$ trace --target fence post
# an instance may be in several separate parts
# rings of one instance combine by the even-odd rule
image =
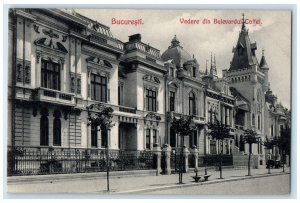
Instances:
[[[187,150],[186,146],[183,146],[183,150],[184,164],[184,172],[187,173],[189,168],[188,165],[188,156],[190,153],[188,149]]]
[[[170,158],[171,156],[171,149],[170,145],[166,144],[164,144],[163,148],[162,152],[163,150],[165,157],[164,155],[165,161],[164,159],[165,164],[165,168],[164,170],[166,174],[171,174]]]
[[[196,146],[194,144],[192,151],[191,149],[192,156],[194,160],[194,168],[198,168],[198,150]]]
[[[287,167],[291,166],[290,165],[289,160],[289,155],[285,155],[285,162]]]
[[[156,161],[155,159],[156,163],[156,174],[157,176],[160,175],[161,169],[161,149],[158,145],[158,143],[155,143],[153,149],[154,155],[156,155]]]

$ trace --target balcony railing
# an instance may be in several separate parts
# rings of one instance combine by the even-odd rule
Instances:
[[[125,50],[129,51],[132,50],[137,50],[135,49],[148,53],[156,58],[160,58],[160,52],[159,50],[152,47],[144,43],[140,42],[130,42],[125,45]],[[153,59],[149,57],[148,56],[147,60],[152,60],[150,61],[155,62],[155,59]]]
[[[65,93],[60,91],[48,89],[47,88],[39,87],[41,88],[37,88],[35,91],[34,99],[40,101],[44,101],[58,103],[74,106],[72,105],[75,105],[75,101],[74,94],[70,93]]]
[[[136,114],[136,109],[131,107],[120,106],[119,109],[119,111],[129,113]]]
[[[102,172],[106,171],[107,164],[106,153],[106,149],[87,149],[77,148],[45,147],[8,147],[8,175],[11,176],[34,175],[51,174],[83,173],[90,172]],[[112,171],[141,170],[153,169],[156,166],[154,162],[154,154],[150,151],[135,151],[113,150],[108,150],[109,158],[109,163],[111,172]]]

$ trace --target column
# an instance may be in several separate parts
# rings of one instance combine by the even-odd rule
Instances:
[[[230,111],[230,117],[231,127],[234,127],[234,121],[233,108],[231,108]]]
[[[187,173],[189,168],[188,165],[188,156],[190,153],[188,149],[187,149],[185,145],[183,151],[184,165],[184,171],[183,172]]]
[[[198,157],[199,155],[198,150],[196,146],[194,146],[191,152],[193,156],[194,162],[194,168],[198,168]]]
[[[161,150],[159,146],[155,144],[155,146],[153,148],[153,152],[156,157],[156,174],[157,176],[160,175],[161,171]]]
[[[230,125],[229,120],[229,108],[226,108],[226,121],[227,125]]]
[[[164,167],[164,170],[165,174],[171,174],[171,168],[170,163],[171,151],[172,147],[171,149],[170,145],[166,144],[165,143],[162,150],[164,154],[165,169]]]
[[[226,119],[225,114],[225,108],[226,107],[222,106],[222,124],[225,124],[225,117]]]

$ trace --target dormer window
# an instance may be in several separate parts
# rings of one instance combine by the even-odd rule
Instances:
[[[195,79],[196,75],[196,67],[192,67],[192,77],[194,77]]]

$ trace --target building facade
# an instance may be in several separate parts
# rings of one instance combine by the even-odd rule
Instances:
[[[285,123],[285,115],[270,89],[268,78],[269,67],[264,54],[259,64],[255,55],[256,43],[251,43],[247,29],[243,24],[229,69],[223,70],[221,78],[217,73],[216,59],[211,59],[209,71],[202,72],[196,59],[185,50],[176,36],[172,39],[169,47],[161,54],[157,48],[150,46],[148,42],[143,42],[140,34],[131,35],[126,43],[113,37],[109,27],[81,15],[70,9],[12,9],[9,18],[9,50],[8,141],[8,146],[98,149],[104,148],[108,145],[110,149],[121,150],[142,150],[151,151],[156,143],[160,146],[166,143],[175,148],[185,145],[189,148],[196,147],[201,155],[220,153],[220,143],[209,136],[206,124],[217,119],[230,127],[230,134],[234,137],[225,141],[223,152],[230,155],[248,150],[243,141],[243,129],[256,129],[262,142],[266,136],[278,136]],[[109,131],[104,131],[88,123],[88,110],[98,111],[87,107],[99,104],[113,108],[113,122],[115,126]],[[196,128],[193,134],[185,137],[183,144],[171,127],[171,117],[192,116]],[[261,142],[253,147],[253,154],[265,155]]]

